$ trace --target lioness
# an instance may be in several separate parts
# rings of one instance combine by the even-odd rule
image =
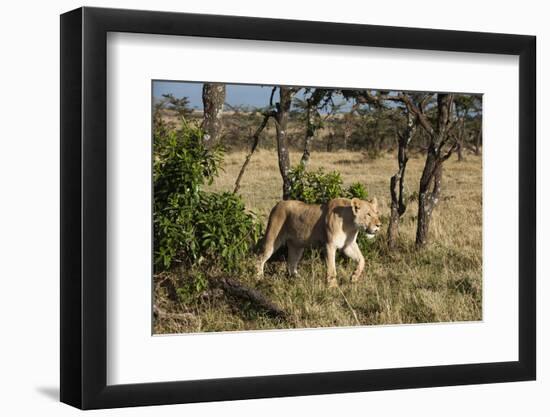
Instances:
[[[279,202],[271,211],[264,241],[264,246],[258,267],[258,276],[262,277],[265,263],[280,246],[286,244],[288,248],[288,257],[287,262],[289,273],[293,275],[297,273],[297,266],[306,247],[323,244],[326,250],[327,280],[330,287],[337,286],[335,258],[336,250],[342,249],[348,257],[358,262],[352,277],[352,283],[360,279],[365,263],[364,258],[356,242],[357,235],[360,230],[364,230],[369,238],[373,238],[379,230],[381,223],[378,217],[378,205],[376,197],[370,202],[358,199],[336,198],[323,205],[312,205],[297,201],[288,200]]]

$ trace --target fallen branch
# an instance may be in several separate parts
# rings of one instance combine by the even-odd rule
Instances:
[[[200,319],[192,313],[169,313],[161,309],[157,305],[153,305],[153,314],[155,318],[166,318],[178,320],[182,320],[187,322],[192,321],[196,321]]]
[[[221,289],[230,295],[245,301],[249,301],[266,312],[270,317],[287,318],[287,313],[257,290],[249,287],[234,279],[230,278],[209,278],[209,283],[213,286]]]

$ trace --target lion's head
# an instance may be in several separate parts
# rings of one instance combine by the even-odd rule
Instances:
[[[351,201],[352,210],[354,215],[354,221],[356,226],[367,233],[367,238],[374,238],[380,228],[381,224],[378,215],[378,203],[376,198],[369,202],[354,197]]]

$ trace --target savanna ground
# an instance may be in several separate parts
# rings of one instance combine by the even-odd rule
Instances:
[[[397,164],[394,151],[373,159],[360,152],[343,151],[329,152],[316,151],[311,154],[310,170],[321,167],[326,171],[340,171],[345,186],[358,181],[366,185],[370,197],[378,197],[383,225],[381,232],[364,253],[366,264],[363,283],[351,284],[350,278],[355,265],[340,255],[337,262],[339,289],[328,289],[325,278],[326,269],[321,251],[307,251],[299,266],[299,276],[291,278],[287,274],[284,256],[277,257],[267,264],[264,278],[259,282],[255,275],[255,259],[251,257],[243,267],[246,272],[237,277],[243,283],[257,289],[287,313],[286,319],[272,318],[255,308],[223,294],[221,290],[207,289],[198,297],[186,300],[178,297],[175,285],[187,272],[181,268],[155,275],[155,304],[167,313],[154,320],[154,333],[171,333],[325,327],[411,323],[422,323],[482,320],[482,157],[468,154],[464,161],[458,162],[455,156],[445,163],[441,201],[434,211],[430,227],[430,242],[427,248],[419,251],[414,248],[417,207],[416,196],[425,156],[412,153],[407,168],[407,184],[408,208],[400,223],[400,240],[397,250],[388,251],[385,235],[389,210],[389,178],[395,173]],[[281,180],[275,151],[263,149],[255,153],[241,183],[240,192],[248,208],[258,214],[265,227],[270,210],[281,196]],[[222,173],[208,189],[214,191],[232,191],[235,180],[245,158],[246,151],[234,151],[225,155]],[[290,156],[293,167],[299,160],[300,154],[294,151]]]

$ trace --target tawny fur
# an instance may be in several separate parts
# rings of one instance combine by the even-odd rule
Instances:
[[[287,263],[290,274],[297,274],[297,267],[305,248],[315,246],[324,247],[326,252],[327,278],[329,286],[337,286],[335,260],[336,250],[343,250],[345,255],[357,262],[357,266],[352,277],[352,281],[358,281],[361,277],[366,262],[356,242],[357,236],[360,230],[364,230],[370,237],[374,237],[381,225],[378,215],[378,206],[376,198],[370,202],[358,199],[337,198],[324,205],[312,205],[297,201],[289,200],[279,202],[271,211],[266,232],[263,251],[260,257],[258,268],[258,275],[263,276],[264,266],[266,262],[279,247],[286,244],[288,249]]]

